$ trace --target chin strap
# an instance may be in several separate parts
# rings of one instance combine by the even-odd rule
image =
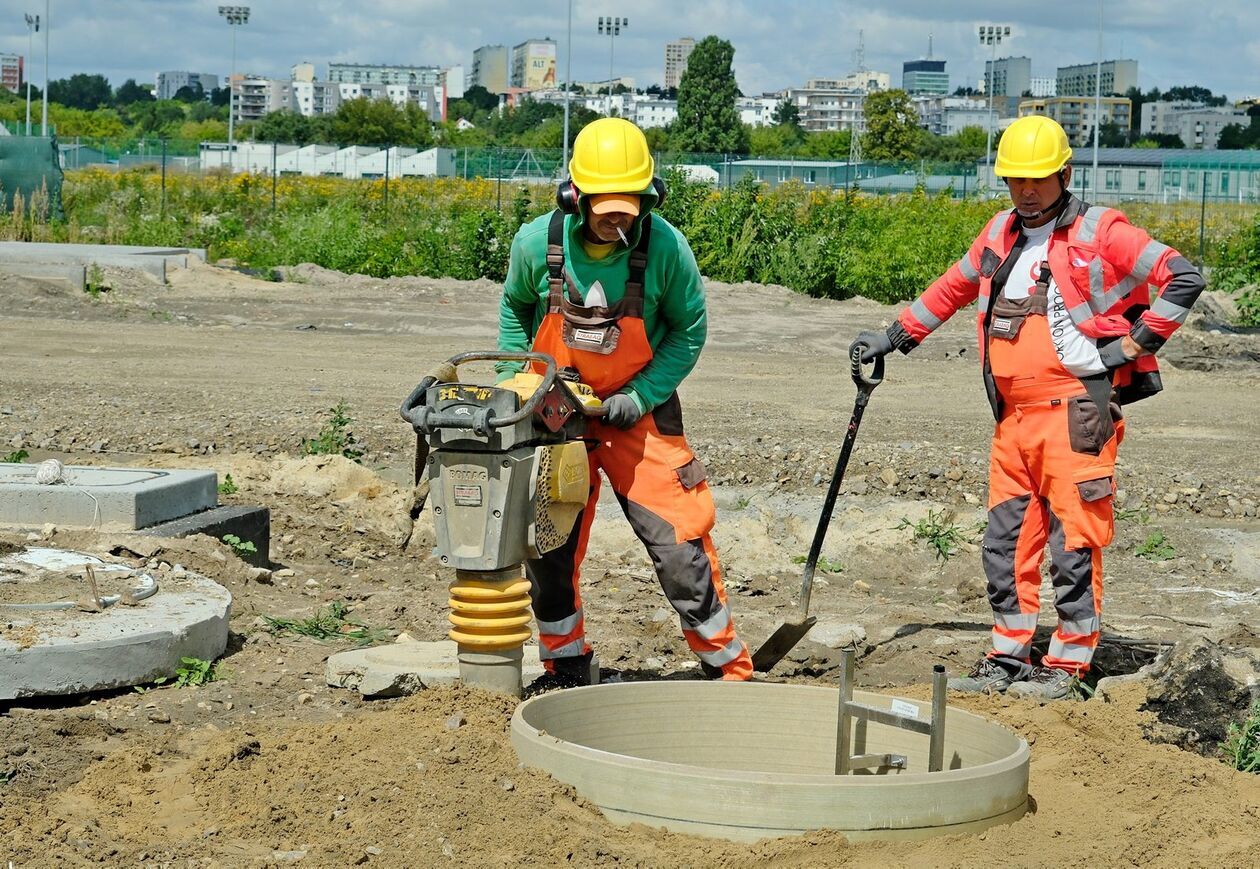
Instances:
[[[1016,212],[1023,220],[1035,220],[1039,219],[1047,214],[1057,214],[1065,205],[1070,195],[1063,176],[1063,170],[1060,170],[1057,176],[1060,180],[1061,192],[1058,198],[1048,208],[1034,212],[1025,212],[1021,210],[1016,205]]]

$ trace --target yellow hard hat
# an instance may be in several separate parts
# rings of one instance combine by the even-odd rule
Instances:
[[[999,177],[1034,178],[1045,178],[1059,172],[1073,156],[1067,135],[1061,126],[1051,118],[1040,115],[1030,115],[1018,119],[1008,127],[999,141],[994,172]]]
[[[638,193],[651,187],[654,174],[654,163],[644,134],[635,124],[620,118],[602,118],[589,123],[576,137],[569,172],[575,186],[584,194],[619,193]]]

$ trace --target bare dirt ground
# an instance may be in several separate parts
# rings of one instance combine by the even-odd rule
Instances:
[[[221,680],[199,688],[124,691],[73,700],[25,701],[0,709],[0,864],[337,865],[641,865],[645,866],[1064,865],[1256,866],[1260,861],[1260,777],[1234,772],[1216,760],[1145,739],[1155,723],[1138,686],[1102,699],[1042,707],[1002,697],[956,701],[1013,728],[1032,743],[1031,791],[1036,810],[1009,827],[915,845],[850,844],[833,832],[742,846],[611,824],[567,787],[517,765],[506,735],[512,702],[462,687],[374,703],[322,683],[325,657],[350,645],[270,634],[261,615],[306,618],[331,601],[346,601],[362,623],[427,641],[444,635],[447,577],[430,556],[431,527],[423,517],[405,550],[412,435],[395,408],[433,364],[461,351],[493,347],[498,287],[488,282],[362,278],[301,265],[279,283],[205,266],[174,274],[169,288],[120,272],[100,300],[45,284],[0,277],[0,448],[87,464],[205,467],[231,474],[240,491],[222,500],[271,506],[276,573],[261,580],[217,540],[163,541],[134,561],[179,564],[217,579],[234,594],[231,640]],[[910,356],[889,359],[887,379],[872,397],[831,529],[813,601],[820,625],[771,679],[832,682],[841,644],[857,644],[862,685],[921,697],[933,663],[964,670],[986,649],[989,617],[978,551],[991,420],[976,366],[972,317],[962,314]],[[1260,466],[1255,445],[1260,403],[1260,336],[1231,334],[1199,316],[1165,348],[1165,394],[1127,409],[1130,429],[1120,455],[1118,539],[1109,551],[1102,672],[1127,673],[1193,631],[1255,648],[1260,617]],[[681,392],[690,439],[709,469],[720,511],[716,537],[740,632],[755,645],[792,611],[805,554],[854,398],[843,355],[855,333],[888,322],[895,310],[865,301],[815,301],[776,287],[710,284],[711,342]],[[583,578],[589,636],[605,666],[627,678],[696,678],[698,673],[641,549],[612,501],[602,504]],[[301,446],[344,398],[366,453],[361,467],[341,458],[300,457]],[[932,512],[963,529],[962,552],[943,562],[902,526]],[[43,535],[56,544],[107,550],[118,541],[58,528]],[[1165,535],[1165,561],[1135,554],[1155,534]],[[1206,734],[1227,722],[1201,722]]]

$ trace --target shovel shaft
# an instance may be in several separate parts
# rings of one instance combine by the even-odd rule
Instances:
[[[839,492],[869,395],[866,391],[859,393],[836,464],[805,565],[800,596],[799,608],[802,621],[808,613],[814,575]]]
[[[808,613],[814,575],[838,494],[851,454],[861,420],[871,394],[883,379],[884,358],[877,359],[870,375],[863,373],[861,357],[866,347],[856,342],[850,351],[851,376],[857,388],[857,393],[853,411],[831,480],[805,566],[799,604],[800,620],[804,621]]]

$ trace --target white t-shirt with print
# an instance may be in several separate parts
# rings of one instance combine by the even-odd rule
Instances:
[[[1081,333],[1070,317],[1057,283],[1051,278],[1047,291],[1047,317],[1053,343],[1061,364],[1073,375],[1086,376],[1103,372],[1107,369],[1101,360],[1095,340]],[[1054,220],[1042,226],[1034,228],[1021,227],[1026,240],[1025,245],[1010,273],[1003,290],[1004,296],[1013,301],[1030,296],[1040,272],[1042,263],[1047,261],[1049,241],[1054,229]]]

